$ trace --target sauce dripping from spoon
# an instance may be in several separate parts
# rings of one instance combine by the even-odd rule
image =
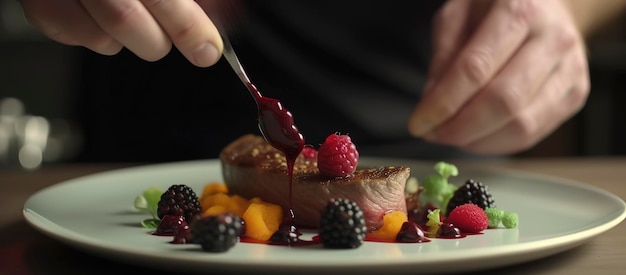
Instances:
[[[255,99],[258,109],[258,126],[265,140],[275,148],[284,153],[287,163],[289,182],[289,211],[292,212],[292,195],[293,168],[296,159],[304,147],[304,138],[295,125],[291,112],[285,108],[279,100],[272,98],[262,96],[256,87],[251,83],[247,83],[248,88]],[[293,214],[288,215],[293,217]]]
[[[271,241],[275,243],[291,244],[299,241],[300,233],[294,224],[294,218],[292,197],[293,183],[293,171],[296,159],[304,147],[304,138],[297,128],[294,122],[293,116],[290,111],[285,108],[279,100],[272,98],[263,96],[257,88],[250,80],[245,72],[228,39],[223,36],[224,46],[223,55],[245,85],[255,101],[258,109],[258,127],[264,138],[267,142],[275,148],[283,153],[286,159],[289,182],[289,195],[288,202],[289,208],[284,221],[276,233],[272,237]]]
[[[272,98],[262,96],[256,87],[251,83],[246,83],[247,86],[255,100],[258,108],[258,125],[260,130],[266,141],[285,155],[287,165],[289,181],[289,196],[288,201],[289,209],[285,216],[285,220],[271,238],[270,242],[282,244],[293,244],[299,241],[299,237],[301,234],[295,226],[294,221],[295,216],[293,210],[292,194],[293,184],[293,172],[295,161],[302,150],[304,146],[304,138],[295,125],[291,112],[285,108],[279,100]]]

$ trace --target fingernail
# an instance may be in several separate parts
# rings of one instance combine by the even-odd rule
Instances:
[[[413,123],[413,127],[411,128],[411,132],[414,136],[418,137],[422,137],[432,130],[432,124],[427,120],[425,120],[421,118],[416,118],[414,122]]]
[[[215,64],[219,60],[220,56],[219,56],[217,48],[212,44],[207,42],[201,45],[201,46],[194,50],[193,55],[193,61],[196,66],[203,67],[208,67]]]

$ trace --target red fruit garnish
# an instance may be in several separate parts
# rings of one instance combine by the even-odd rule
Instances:
[[[314,148],[310,146],[304,146],[301,152],[304,158],[309,159],[316,159],[318,154],[318,151]]]
[[[444,222],[446,223],[450,223],[457,227],[462,233],[479,233],[488,228],[488,218],[483,209],[477,205],[472,203],[467,203],[462,205],[458,206],[451,211],[447,217]]]
[[[348,135],[343,135],[335,133],[328,136],[324,142],[320,147],[318,153],[318,167],[322,175],[330,177],[344,177],[353,174],[357,167],[359,154],[355,146]]]

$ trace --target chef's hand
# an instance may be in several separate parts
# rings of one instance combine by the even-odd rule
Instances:
[[[491,0],[483,1],[449,0],[436,15],[434,25],[433,57],[423,98],[409,119],[409,129],[413,135],[434,142],[456,146],[471,152],[486,154],[509,154],[527,149],[541,140],[583,107],[590,89],[590,83],[583,37],[576,27],[564,0]]]
[[[144,60],[153,61],[159,60],[169,53],[173,45],[193,64],[200,67],[209,67],[219,60],[223,46],[221,38],[216,28],[199,4],[192,0],[44,0],[21,0],[27,20],[53,40],[65,44],[83,46],[103,55],[114,55],[125,47]]]

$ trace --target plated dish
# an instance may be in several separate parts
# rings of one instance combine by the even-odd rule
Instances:
[[[23,210],[25,218],[34,228],[71,246],[102,256],[134,264],[181,271],[195,271],[212,272],[219,271],[263,273],[376,272],[412,273],[416,272],[443,273],[494,268],[529,261],[564,251],[579,245],[619,224],[626,216],[626,204],[617,196],[589,185],[564,179],[520,172],[495,170],[488,167],[466,167],[459,165],[459,176],[450,180],[458,184],[469,178],[477,179],[488,185],[500,208],[517,212],[521,221],[517,229],[488,229],[482,234],[460,239],[434,239],[425,243],[389,243],[367,242],[355,250],[331,250],[316,246],[293,247],[240,243],[226,253],[215,254],[202,252],[198,245],[170,245],[171,238],[155,236],[139,224],[146,214],[133,208],[133,199],[150,185],[165,189],[172,184],[186,184],[199,191],[208,182],[222,180],[219,160],[203,160],[142,166],[99,173],[66,181],[41,190],[28,199]],[[408,160],[361,157],[360,165],[405,165],[411,167],[412,175],[420,179],[432,172],[432,163]]]

